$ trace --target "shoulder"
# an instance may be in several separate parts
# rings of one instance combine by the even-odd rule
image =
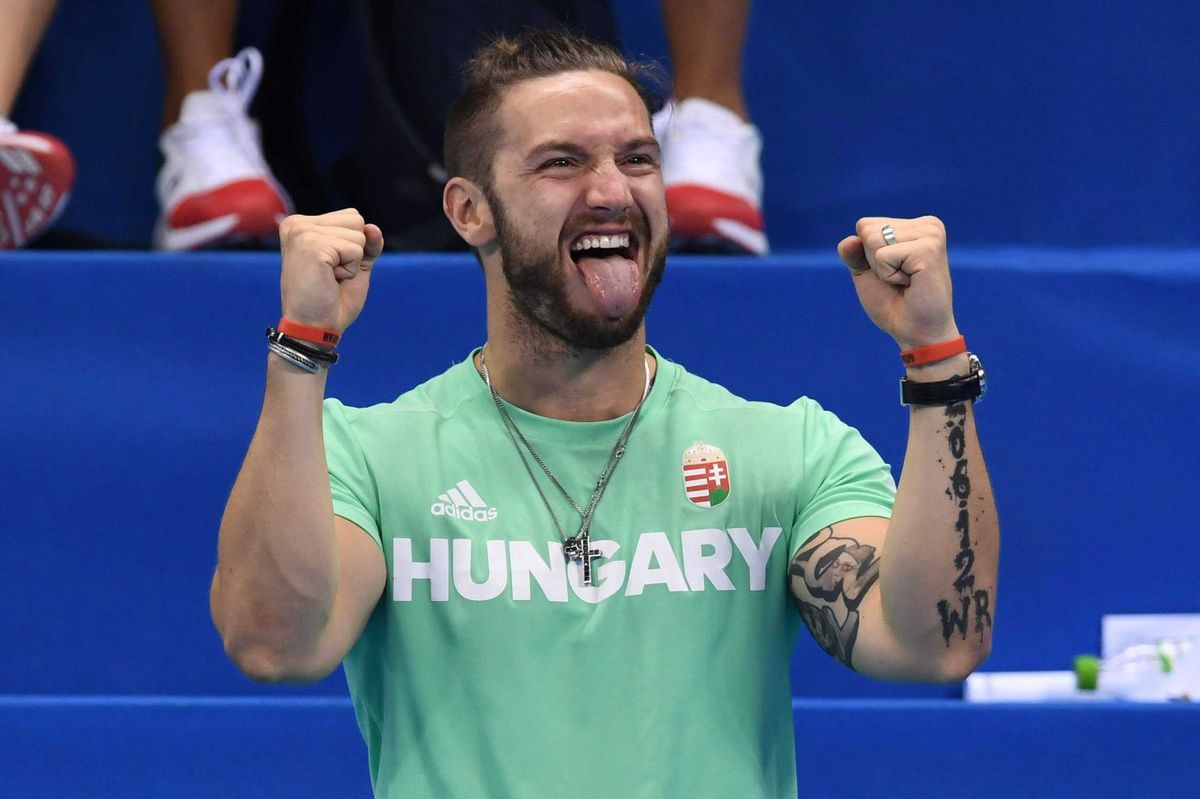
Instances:
[[[806,396],[802,396],[785,405],[767,401],[746,399],[722,385],[688,371],[683,365],[663,359],[659,361],[665,364],[664,372],[669,372],[671,380],[670,392],[672,400],[677,404],[687,405],[699,411],[728,411],[750,417],[795,421],[811,418],[820,422],[838,418],[825,409],[816,401]]]
[[[475,373],[465,360],[452,366],[444,372],[406,391],[391,401],[365,406],[348,405],[338,398],[326,398],[323,407],[326,423],[342,423],[355,427],[368,427],[395,423],[404,417],[417,417],[425,415],[444,418],[454,416],[472,395],[469,383]]]
[[[667,361],[662,372],[671,379],[667,408],[670,428],[703,437],[719,434],[726,440],[752,445],[761,458],[793,464],[860,449],[873,454],[873,450],[856,429],[810,397],[802,396],[787,404],[745,399],[719,384],[690,373],[682,366]]]

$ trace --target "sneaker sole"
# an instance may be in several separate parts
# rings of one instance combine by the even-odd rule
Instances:
[[[282,219],[272,219],[271,224],[246,223],[241,214],[233,213],[184,228],[169,228],[164,220],[160,219],[155,228],[154,241],[156,249],[170,251],[185,251],[213,247],[227,243],[234,245],[252,242],[268,242],[278,237],[278,226]]]
[[[720,254],[766,256],[769,252],[769,244],[766,235],[735,220],[725,219],[716,219],[711,222],[712,232],[695,235],[680,235],[673,233],[670,237],[670,250],[677,253]]]
[[[769,251],[768,239],[761,229],[755,229],[735,219],[719,218],[713,220],[712,225],[720,236],[736,244],[749,253],[755,255],[766,255]]]
[[[201,248],[224,237],[236,228],[240,220],[239,214],[228,214],[186,228],[172,229],[168,228],[164,220],[160,220],[156,227],[154,239],[156,249],[171,251],[183,251]]]

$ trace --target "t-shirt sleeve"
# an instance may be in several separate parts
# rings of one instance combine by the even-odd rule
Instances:
[[[802,414],[801,431],[801,480],[795,521],[789,534],[789,560],[811,535],[832,524],[852,518],[868,516],[890,518],[897,488],[890,468],[854,427],[848,425],[810,399],[802,398],[790,407]]]
[[[349,520],[363,529],[383,548],[379,522],[379,504],[376,486],[359,441],[354,432],[349,416],[354,412],[335,399],[326,399],[323,406],[323,423],[324,441],[334,514]]]

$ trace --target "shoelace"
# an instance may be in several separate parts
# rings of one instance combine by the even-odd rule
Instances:
[[[208,75],[209,88],[232,115],[246,116],[249,105],[253,98],[261,81],[263,62],[261,54],[256,48],[247,47],[232,57],[221,60],[210,71]]]
[[[218,62],[209,72],[208,79],[210,89],[227,113],[228,126],[239,150],[254,163],[265,168],[257,138],[257,129],[248,116],[248,109],[260,83],[263,69],[263,57],[256,48],[247,47],[234,56]]]

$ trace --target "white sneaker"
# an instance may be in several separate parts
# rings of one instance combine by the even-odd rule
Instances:
[[[234,57],[222,60],[208,73],[209,90],[192,92],[184,100],[179,121],[162,133],[159,144],[165,160],[155,182],[161,213],[155,232],[155,247],[166,250],[187,250],[247,241],[268,240],[277,236],[279,223],[292,210],[291,200],[273,176],[263,156],[257,124],[247,116],[247,110],[262,77],[262,56],[255,48],[246,48]]]
[[[55,137],[40,132],[20,131],[6,118],[0,116],[0,250],[20,248],[42,234],[52,225],[67,203],[75,177],[75,164],[69,149]]]
[[[725,107],[701,98],[689,98],[679,103],[670,102],[653,117],[654,130],[662,148],[663,174],[674,249],[689,251],[732,251],[764,256],[769,250],[762,217],[762,174],[759,160],[762,142],[758,129]]]

